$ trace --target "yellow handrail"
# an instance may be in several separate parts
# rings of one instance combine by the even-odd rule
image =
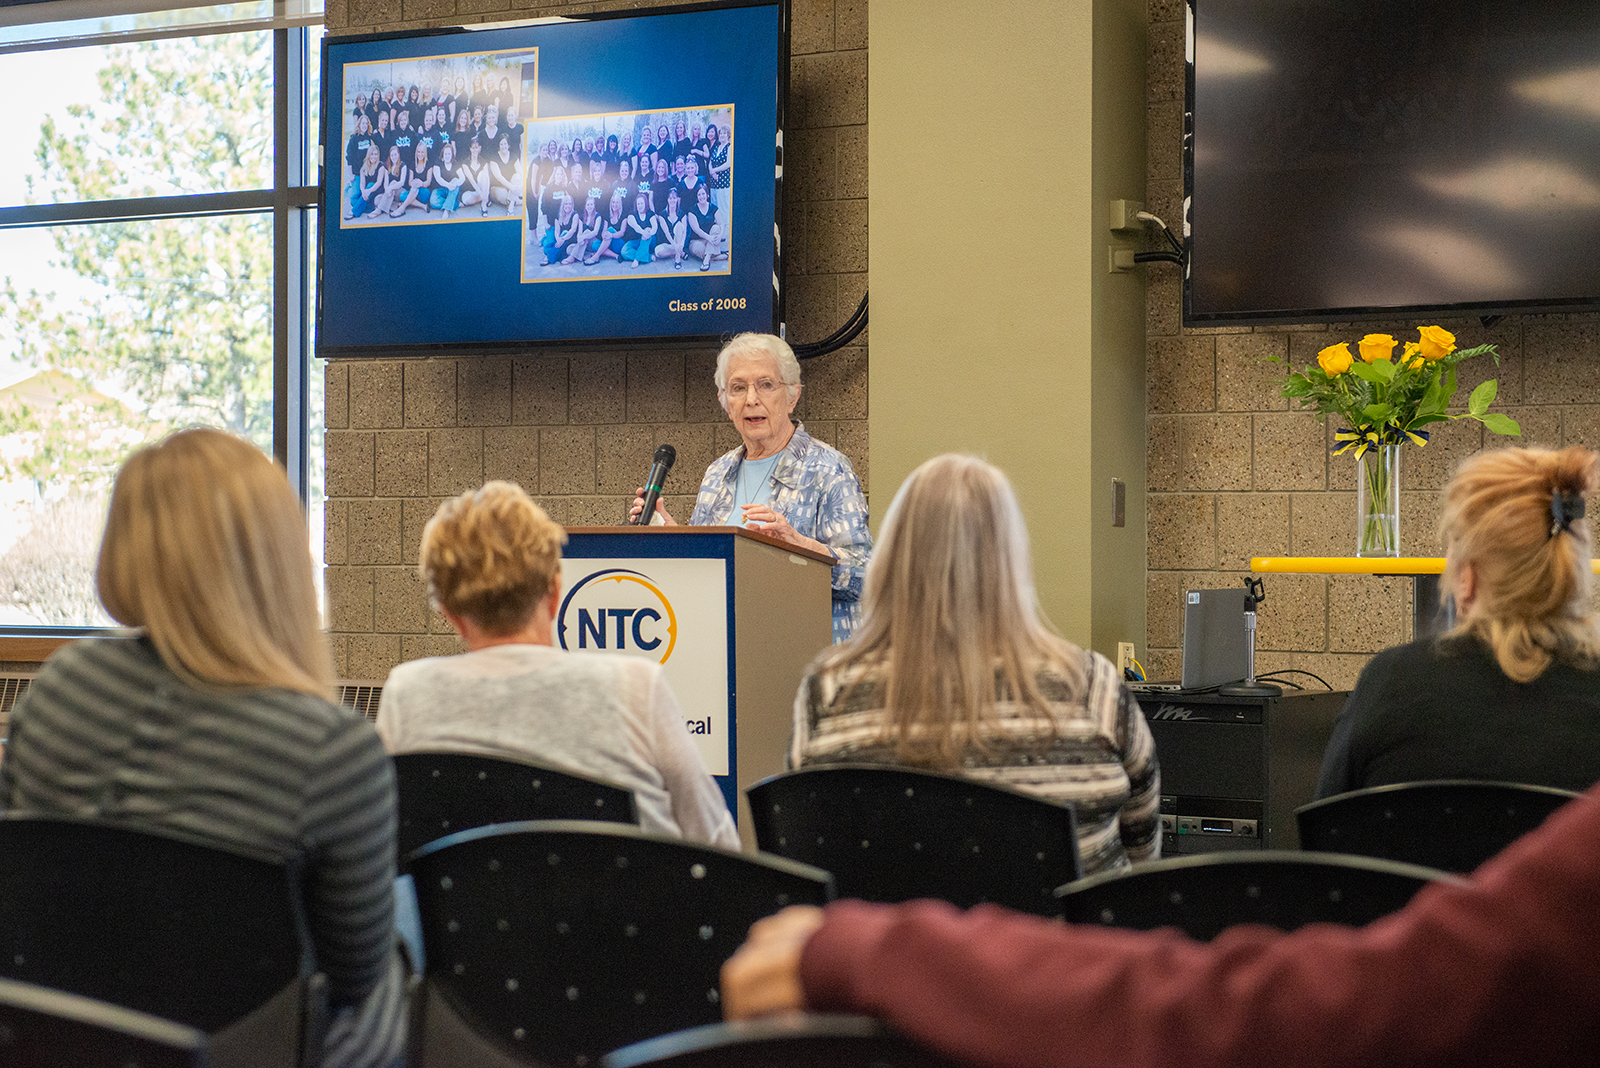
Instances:
[[[1252,557],[1250,563],[1251,571],[1258,573],[1412,575],[1442,574],[1445,564],[1445,558],[1403,557],[1374,558],[1340,557]],[[1591,569],[1600,574],[1600,560],[1591,560]]]

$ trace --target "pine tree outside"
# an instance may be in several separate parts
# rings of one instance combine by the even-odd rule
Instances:
[[[0,231],[0,625],[112,626],[94,596],[92,576],[110,480],[130,450],[185,425],[213,425],[247,437],[270,454],[273,447],[273,227],[270,213],[134,219]],[[253,31],[0,56],[0,75],[37,85],[38,69],[61,70],[78,83],[39,105],[33,147],[0,181],[0,206],[168,196],[270,188],[273,180],[273,34]],[[313,552],[321,558],[321,367],[313,367],[311,385]],[[86,71],[95,83],[88,92],[81,83]],[[42,85],[64,84],[53,74]]]

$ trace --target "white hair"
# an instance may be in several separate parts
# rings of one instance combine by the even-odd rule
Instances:
[[[719,399],[725,409],[728,367],[733,357],[743,355],[764,355],[772,357],[777,363],[781,380],[787,388],[787,399],[791,402],[798,398],[801,384],[801,374],[799,362],[790,346],[781,338],[771,334],[745,332],[735,336],[719,351],[714,377]]]

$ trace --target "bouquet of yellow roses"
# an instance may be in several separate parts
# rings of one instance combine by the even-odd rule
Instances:
[[[1331,414],[1341,416],[1349,426],[1336,431],[1336,455],[1353,449],[1358,457],[1374,446],[1411,442],[1422,447],[1429,438],[1423,427],[1444,420],[1468,418],[1479,421],[1494,434],[1520,436],[1520,426],[1506,414],[1487,411],[1497,395],[1497,380],[1484,381],[1471,391],[1466,411],[1452,415],[1448,410],[1456,392],[1456,364],[1487,353],[1499,361],[1494,344],[1458,351],[1453,334],[1436,325],[1420,328],[1418,341],[1405,343],[1398,361],[1393,356],[1398,343],[1390,334],[1368,334],[1356,343],[1359,359],[1351,353],[1348,341],[1328,346],[1319,351],[1317,364],[1290,374],[1281,395],[1298,400],[1303,409],[1315,409],[1320,420]]]
[[[1493,344],[1458,351],[1453,334],[1436,325],[1419,328],[1419,340],[1405,343],[1396,359],[1397,340],[1389,334],[1368,334],[1356,343],[1359,359],[1346,341],[1322,348],[1314,365],[1290,374],[1281,392],[1325,420],[1329,414],[1340,416],[1348,425],[1335,431],[1335,455],[1353,450],[1358,461],[1357,556],[1399,556],[1399,446],[1408,442],[1425,447],[1430,434],[1423,427],[1450,419],[1476,419],[1495,434],[1520,435],[1520,426],[1506,414],[1487,411],[1497,395],[1497,380],[1488,380],[1472,389],[1465,412],[1448,411],[1457,389],[1456,364],[1487,353],[1499,360]]]

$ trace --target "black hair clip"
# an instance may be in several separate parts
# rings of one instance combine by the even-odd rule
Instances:
[[[1581,494],[1573,492],[1553,492],[1550,507],[1552,521],[1549,533],[1551,538],[1564,531],[1568,530],[1572,521],[1583,518],[1586,513],[1586,502]]]

